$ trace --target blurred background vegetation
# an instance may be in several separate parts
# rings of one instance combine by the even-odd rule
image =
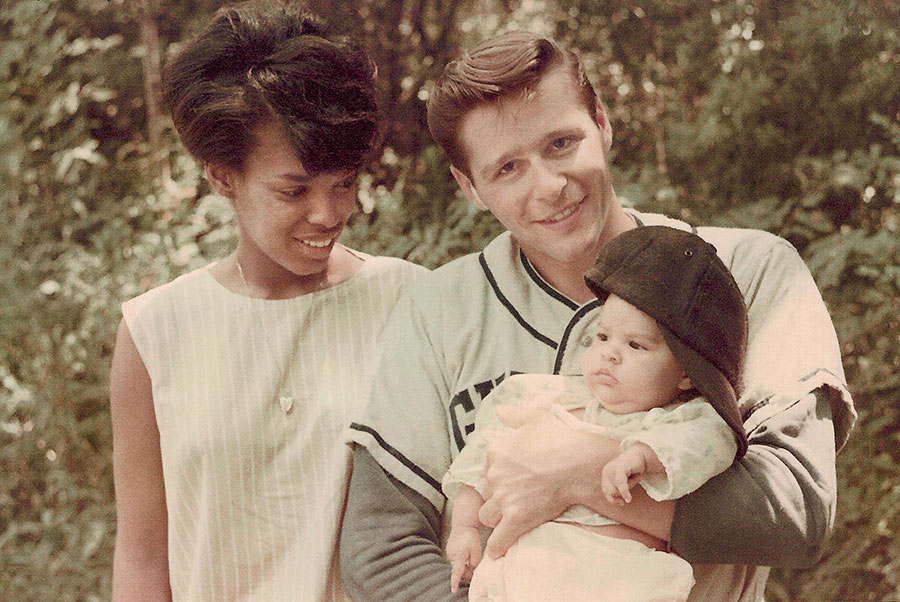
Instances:
[[[627,204],[697,222],[763,228],[790,239],[808,262],[835,320],[861,420],[839,461],[840,497],[834,536],[822,561],[810,570],[775,570],[766,597],[771,601],[898,600],[900,590],[900,403],[900,8],[895,0],[482,0],[317,0],[316,10],[346,24],[369,47],[378,65],[384,138],[360,189],[360,208],[344,241],[364,251],[402,256],[432,267],[482,246],[500,227],[461,199],[423,124],[429,82],[459,48],[500,30],[523,27],[553,35],[577,48],[612,115],[615,138],[612,160],[617,189]],[[106,377],[121,301],[228,252],[235,239],[228,203],[212,195],[194,162],[184,154],[158,101],[159,64],[222,3],[210,0],[4,0],[0,5],[0,394],[0,600],[108,600],[115,529]]]

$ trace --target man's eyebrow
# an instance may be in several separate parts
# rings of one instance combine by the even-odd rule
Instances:
[[[299,183],[307,183],[314,179],[314,177],[306,174],[302,174],[292,173],[288,172],[277,176],[278,179],[290,180]]]
[[[544,138],[545,144],[557,139],[567,137],[584,135],[584,128],[577,126],[570,126],[568,127],[562,127],[548,133]]]

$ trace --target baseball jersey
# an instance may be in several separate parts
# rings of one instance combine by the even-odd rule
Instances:
[[[445,505],[440,480],[474,428],[476,411],[482,399],[509,375],[518,373],[579,374],[583,352],[590,346],[599,301],[580,304],[560,293],[541,277],[507,231],[492,241],[483,251],[452,261],[419,280],[398,304],[385,332],[384,356],[377,373],[367,409],[348,429],[345,438],[365,447],[387,472],[429,500],[439,510]],[[738,284],[748,308],[749,334],[740,404],[748,433],[774,414],[821,386],[831,388],[836,448],[843,447],[856,415],[845,381],[838,343],[828,312],[803,261],[788,242],[764,231],[727,228],[702,227],[691,229],[714,246]],[[663,216],[628,211],[639,225],[661,225],[690,230],[689,224]]]
[[[482,399],[509,375],[517,373],[579,374],[582,354],[589,345],[599,303],[595,300],[580,304],[560,293],[541,277],[507,231],[496,238],[481,252],[452,261],[416,282],[397,306],[385,330],[384,355],[376,375],[367,409],[350,426],[344,438],[364,447],[388,474],[424,497],[439,511],[446,504],[439,481],[474,429],[476,411]],[[778,418],[815,391],[825,388],[830,405],[835,439],[827,449],[792,448],[788,451],[801,466],[815,466],[819,455],[830,458],[846,441],[856,416],[845,380],[838,343],[828,312],[805,264],[789,242],[761,230],[703,227],[692,230],[713,245],[737,282],[748,308],[749,334],[740,405],[747,434],[765,439],[766,420]],[[741,565],[694,564],[696,581],[691,600],[715,599],[759,602],[762,598],[769,569],[753,565],[759,544],[746,548],[741,530],[733,529],[737,542],[702,543],[698,548],[714,563],[716,547],[725,547],[745,559]],[[690,230],[689,224],[662,216],[628,211],[638,225],[661,225]],[[789,506],[800,502],[801,491],[786,482],[768,495]],[[747,474],[762,470],[767,460],[749,453],[736,461]],[[803,454],[816,454],[815,461],[807,461]]]

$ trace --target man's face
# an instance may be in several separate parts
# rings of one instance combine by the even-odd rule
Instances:
[[[556,68],[545,75],[533,91],[473,108],[461,121],[459,132],[460,141],[467,154],[471,178],[454,168],[453,173],[468,198],[481,208],[489,210],[513,235],[529,259],[546,276],[556,270],[585,270],[592,264],[600,246],[622,230],[621,208],[613,190],[606,161],[606,154],[611,143],[611,133],[603,109],[599,107],[597,121],[591,117],[569,73],[563,68]]]

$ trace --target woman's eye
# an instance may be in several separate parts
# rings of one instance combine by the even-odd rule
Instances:
[[[605,341],[608,340],[608,336],[605,333],[599,332],[597,334],[597,339],[601,341]]]
[[[356,179],[348,179],[340,182],[336,185],[338,188],[347,189],[351,189],[355,187],[356,183]]]
[[[638,350],[643,349],[642,345],[632,340],[629,344],[630,348]]]

